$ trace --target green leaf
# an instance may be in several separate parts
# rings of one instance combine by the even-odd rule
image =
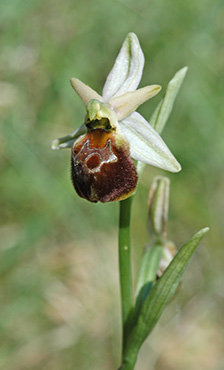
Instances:
[[[185,244],[179,251],[159,280],[152,288],[142,306],[136,325],[132,331],[125,349],[124,363],[131,363],[135,361],[139,350],[142,344],[157,322],[168,303],[174,294],[179,284],[183,274],[195,250],[203,236],[206,234],[209,229],[205,228],[200,231],[192,237],[192,239]]]
[[[142,259],[137,282],[136,289],[136,301],[134,317],[137,317],[140,309],[151,288],[156,278],[159,262],[160,261],[163,249],[163,246],[159,245],[155,245],[149,247],[144,255]]]
[[[186,74],[188,67],[184,67],[176,73],[172,79],[169,83],[166,90],[165,96],[160,102],[156,108],[149,122],[152,127],[159,133],[161,133],[169,117],[171,112],[178,92],[182,84]]]

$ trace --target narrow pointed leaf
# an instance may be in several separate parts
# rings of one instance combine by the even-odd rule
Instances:
[[[125,362],[129,363],[135,360],[142,344],[157,322],[165,308],[167,304],[175,293],[184,272],[195,250],[203,236],[206,234],[209,228],[203,229],[193,236],[191,240],[184,245],[182,247],[172,261],[161,277],[152,288],[142,306],[137,323],[130,336],[125,351]]]
[[[161,89],[161,86],[157,85],[152,85],[136,90],[137,91],[128,92],[118,97],[113,98],[109,100],[109,104],[113,107],[117,114],[118,121],[122,120],[124,118],[134,111],[142,104],[146,101],[158,94]]]
[[[140,267],[136,288],[136,294],[135,317],[137,317],[140,309],[145,299],[149,292],[152,287],[155,280],[160,260],[162,255],[163,247],[162,245],[154,245],[149,247],[143,256]]]
[[[66,136],[53,140],[52,143],[51,149],[56,150],[58,149],[71,148],[74,142],[77,138],[85,133],[86,133],[86,127],[83,123],[80,127],[70,134]]]
[[[139,83],[141,78],[144,65],[144,56],[139,43],[137,36],[133,33],[129,33],[126,38],[116,59],[115,63],[106,80],[103,90],[103,97],[105,102],[112,98],[123,94],[129,91],[134,91],[137,87]]]
[[[156,274],[159,262],[162,254],[163,246],[159,245],[153,245],[148,248],[143,256],[141,263],[136,286],[136,297],[137,297],[141,290],[145,285],[146,284],[150,282],[153,283],[156,277]]]
[[[150,122],[151,126],[159,133],[161,133],[168,119],[173,108],[174,102],[185,77],[188,67],[184,67],[176,73],[172,79],[169,83],[166,90],[165,96],[160,102],[154,112],[149,122]]]
[[[120,126],[121,130],[124,135],[128,140],[130,144],[130,151],[131,157],[135,159],[154,166],[173,172],[177,172],[181,170],[181,166],[170,151],[165,143],[159,135],[141,115],[136,112],[132,112],[129,116],[125,118],[120,122]]]
[[[85,84],[81,81],[75,78],[71,78],[70,81],[71,85],[82,100],[85,106],[87,107],[89,101],[93,99],[96,99],[102,102],[103,100],[101,96],[95,91],[87,85]]]

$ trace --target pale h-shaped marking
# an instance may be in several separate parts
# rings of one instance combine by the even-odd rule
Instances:
[[[106,145],[102,148],[90,148],[89,145],[90,140],[88,139],[84,144],[79,152],[76,157],[77,162],[79,163],[83,162],[84,166],[85,166],[87,171],[91,173],[100,172],[101,168],[103,164],[107,163],[107,164],[116,162],[118,161],[118,157],[113,153],[111,145],[111,141],[112,140],[108,139]],[[98,160],[99,164],[92,168],[91,169],[88,165],[88,161],[94,156],[98,156]]]

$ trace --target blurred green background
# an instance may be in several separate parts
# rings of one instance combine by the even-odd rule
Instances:
[[[176,71],[185,65],[189,65],[189,71],[176,101],[174,109],[162,136],[183,167],[182,172],[174,175],[148,166],[143,175],[133,206],[132,230],[133,244],[133,268],[136,275],[143,248],[149,241],[146,225],[147,215],[147,194],[154,175],[166,174],[171,180],[169,236],[179,247],[202,227],[210,226],[210,231],[200,245],[183,279],[182,289],[166,310],[153,333],[142,348],[135,370],[173,370],[224,369],[223,348],[223,316],[224,204],[223,190],[224,182],[223,160],[224,156],[224,106],[223,102],[224,82],[224,5],[223,0],[174,1],[119,0],[113,1],[31,0],[3,0],[0,4],[0,110],[1,114],[0,155],[1,178],[0,189],[1,202],[0,229],[0,368],[6,370],[87,370],[116,370],[119,364],[120,344],[120,311],[117,260],[117,236],[118,204],[91,204],[76,195],[70,181],[70,150],[51,152],[51,140],[71,132],[81,124],[85,113],[84,106],[69,84],[70,77],[78,77],[100,93],[107,75],[128,32],[132,31],[138,35],[146,60],[141,86],[158,83],[165,87]],[[138,110],[149,119],[163,92]]]

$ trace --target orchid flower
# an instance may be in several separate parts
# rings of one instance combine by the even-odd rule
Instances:
[[[78,194],[82,197],[92,202],[105,202],[125,199],[133,193],[137,184],[138,175],[132,158],[138,161],[158,167],[168,171],[175,172],[180,171],[181,167],[160,136],[146,120],[140,114],[135,111],[140,105],[157,94],[162,88],[158,85],[152,85],[137,89],[142,75],[144,63],[144,56],[137,37],[134,33],[129,33],[126,38],[116,59],[115,63],[106,80],[101,96],[87,85],[75,78],[71,78],[71,85],[82,100],[86,108],[87,113],[83,124],[71,134],[53,141],[52,149],[72,148],[72,182]]]

